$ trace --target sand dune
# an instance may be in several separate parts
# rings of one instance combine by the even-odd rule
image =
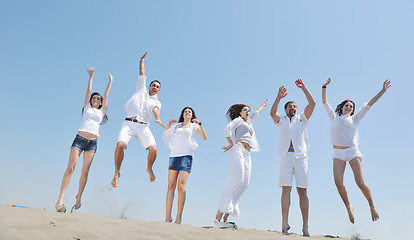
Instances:
[[[307,238],[294,234],[285,235],[280,232],[266,231],[246,229],[241,228],[236,230],[212,228],[205,228],[188,225],[179,225],[172,223],[158,222],[140,221],[125,219],[120,219],[102,218],[80,213],[66,214],[36,209],[15,207],[0,205],[0,239],[10,240],[21,239],[78,239],[82,240],[93,239],[115,239],[120,240],[143,239],[153,240],[164,239],[172,240],[176,239],[185,240],[200,240],[215,239],[230,240],[234,239],[277,240],[293,240],[300,239],[319,240],[323,239],[328,240],[332,238],[321,236],[314,236]],[[345,238],[333,238],[335,239],[347,239]]]

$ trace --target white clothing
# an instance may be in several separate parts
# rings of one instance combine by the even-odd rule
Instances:
[[[332,123],[330,130],[331,142],[334,146],[353,147],[358,147],[359,138],[357,128],[358,124],[365,115],[370,108],[370,106],[366,104],[355,114],[351,116],[348,114],[344,115],[340,115],[334,112],[328,102],[323,105]]]
[[[189,128],[182,128],[178,127],[183,123],[176,123],[171,125],[169,129],[164,131],[163,138],[164,142],[171,151],[170,153],[170,157],[177,157],[182,156],[189,155],[193,156],[193,150],[197,149],[198,145],[196,141],[197,130],[199,129],[199,124],[191,123]]]
[[[229,214],[233,216],[239,216],[240,211],[239,210],[238,203],[242,195],[247,188],[249,184],[251,173],[251,160],[250,153],[238,144],[234,144],[230,150],[230,172],[228,177],[224,185],[221,197],[220,197],[218,205],[218,209],[220,212]]]
[[[332,158],[334,159],[338,159],[347,162],[353,159],[358,157],[358,158],[362,159],[363,157],[362,153],[359,151],[358,147],[357,147],[353,146],[355,147],[351,147],[344,149],[338,149],[334,148],[333,150],[333,154]]]
[[[148,125],[129,121],[124,121],[121,128],[120,132],[118,136],[118,142],[120,141],[125,142],[128,146],[128,144],[132,137],[135,137],[146,150],[149,146],[156,145],[156,142],[154,137]]]
[[[255,111],[250,117],[247,121],[247,122],[243,120],[240,116],[231,121],[226,127],[224,131],[225,138],[226,137],[231,137],[233,144],[233,146],[236,145],[237,140],[236,137],[236,133],[235,133],[237,128],[244,124],[249,124],[251,128],[252,132],[249,146],[250,145],[251,149],[250,150],[251,152],[255,152],[260,151],[260,146],[256,138],[254,130],[252,126],[253,122],[258,118],[259,114],[259,113]]]
[[[279,123],[274,123],[280,128],[279,151],[279,155],[281,158],[287,156],[291,141],[294,148],[294,151],[296,158],[302,158],[307,157],[309,150],[310,146],[306,129],[309,121],[303,112],[299,115],[294,115],[291,119],[286,115],[280,117]]]
[[[156,107],[161,108],[161,104],[156,95],[150,96],[148,90],[146,86],[146,76],[139,76],[136,83],[136,91],[133,95],[127,102],[125,105],[125,109],[128,118],[136,117],[137,121],[146,123],[148,126],[150,120],[152,116],[152,110]]]
[[[293,174],[295,177],[296,187],[303,188],[308,188],[308,168],[307,157],[297,158],[293,152],[289,152],[285,157],[281,157],[280,161],[279,182],[279,187],[288,186],[292,186],[293,178]]]
[[[78,131],[82,131],[91,133],[99,137],[99,128],[103,118],[105,114],[103,113],[102,109],[98,109],[93,107],[88,103],[84,108],[83,112],[82,117],[81,123],[79,128]]]

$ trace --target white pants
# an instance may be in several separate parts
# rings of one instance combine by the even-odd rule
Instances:
[[[239,210],[238,203],[242,195],[247,188],[249,184],[251,173],[251,161],[250,152],[244,149],[238,144],[234,144],[230,151],[230,172],[228,177],[224,185],[223,189],[222,194],[219,200],[218,209],[221,212],[235,216],[239,216]]]

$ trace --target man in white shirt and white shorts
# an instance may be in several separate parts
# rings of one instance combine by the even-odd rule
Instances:
[[[160,112],[161,104],[157,97],[159,91],[161,86],[159,81],[157,80],[152,81],[147,89],[146,84],[145,67],[144,62],[147,51],[140,58],[140,63],[139,68],[140,74],[137,80],[136,87],[136,91],[125,105],[127,116],[121,128],[114,156],[115,164],[115,173],[111,183],[112,187],[117,187],[120,174],[120,170],[124,155],[124,151],[132,137],[135,137],[148,152],[148,158],[147,172],[152,183],[155,179],[155,176],[152,169],[154,163],[157,156],[157,148],[155,139],[149,127],[149,122],[153,114],[154,115],[156,123],[165,128],[160,119]]]
[[[280,161],[279,186],[282,187],[281,205],[282,211],[282,232],[287,233],[290,228],[288,221],[288,216],[290,205],[290,195],[292,187],[293,176],[295,176],[296,187],[298,192],[303,222],[303,229],[302,227],[303,236],[309,236],[308,223],[309,201],[307,195],[308,178],[307,174],[308,168],[307,162],[308,156],[309,144],[306,127],[313,112],[316,103],[313,97],[306,87],[302,80],[299,79],[294,82],[304,93],[307,99],[308,104],[302,114],[296,115],[296,103],[292,101],[285,103],[285,111],[286,115],[281,116],[277,111],[280,100],[287,95],[286,88],[283,86],[279,88],[279,92],[273,105],[270,114],[274,122],[280,129],[279,151]]]

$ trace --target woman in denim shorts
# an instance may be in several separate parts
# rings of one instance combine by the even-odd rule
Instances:
[[[63,176],[59,197],[55,207],[58,212],[66,212],[66,208],[63,203],[65,191],[70,181],[80,155],[83,151],[84,153],[82,171],[79,183],[79,189],[76,198],[76,203],[73,208],[78,209],[81,207],[81,199],[87,180],[90,167],[95,153],[97,149],[97,140],[99,136],[99,126],[105,122],[108,119],[106,113],[109,92],[113,81],[112,75],[108,72],[109,80],[105,93],[103,98],[98,92],[91,93],[92,87],[94,68],[91,67],[86,70],[89,75],[89,81],[83,108],[82,109],[82,118],[80,127],[71,147],[68,165]]]
[[[175,190],[178,182],[178,208],[175,223],[181,224],[182,220],[182,216],[186,195],[185,186],[192,166],[193,152],[198,146],[195,139],[197,133],[204,140],[206,140],[207,136],[206,132],[200,121],[196,117],[194,110],[190,107],[185,107],[182,111],[178,123],[175,118],[170,120],[163,135],[163,139],[166,145],[171,149],[169,162],[168,187],[166,201],[166,222],[172,222],[171,214]]]
[[[354,174],[355,181],[358,186],[369,203],[372,220],[373,221],[379,220],[379,215],[374,204],[370,189],[364,180],[363,174],[362,161],[363,156],[358,148],[358,142],[359,140],[357,128],[361,120],[372,106],[387,90],[391,86],[391,82],[387,79],[383,84],[381,91],[375,96],[356,113],[354,115],[355,109],[355,105],[353,101],[349,100],[345,100],[338,105],[334,112],[328,102],[326,90],[332,79],[329,78],[322,87],[322,99],[324,107],[332,123],[330,131],[331,138],[331,142],[333,146],[333,167],[334,179],[338,192],[346,207],[350,221],[354,223],[353,207],[350,203],[346,189],[343,183],[344,171],[348,161]]]

